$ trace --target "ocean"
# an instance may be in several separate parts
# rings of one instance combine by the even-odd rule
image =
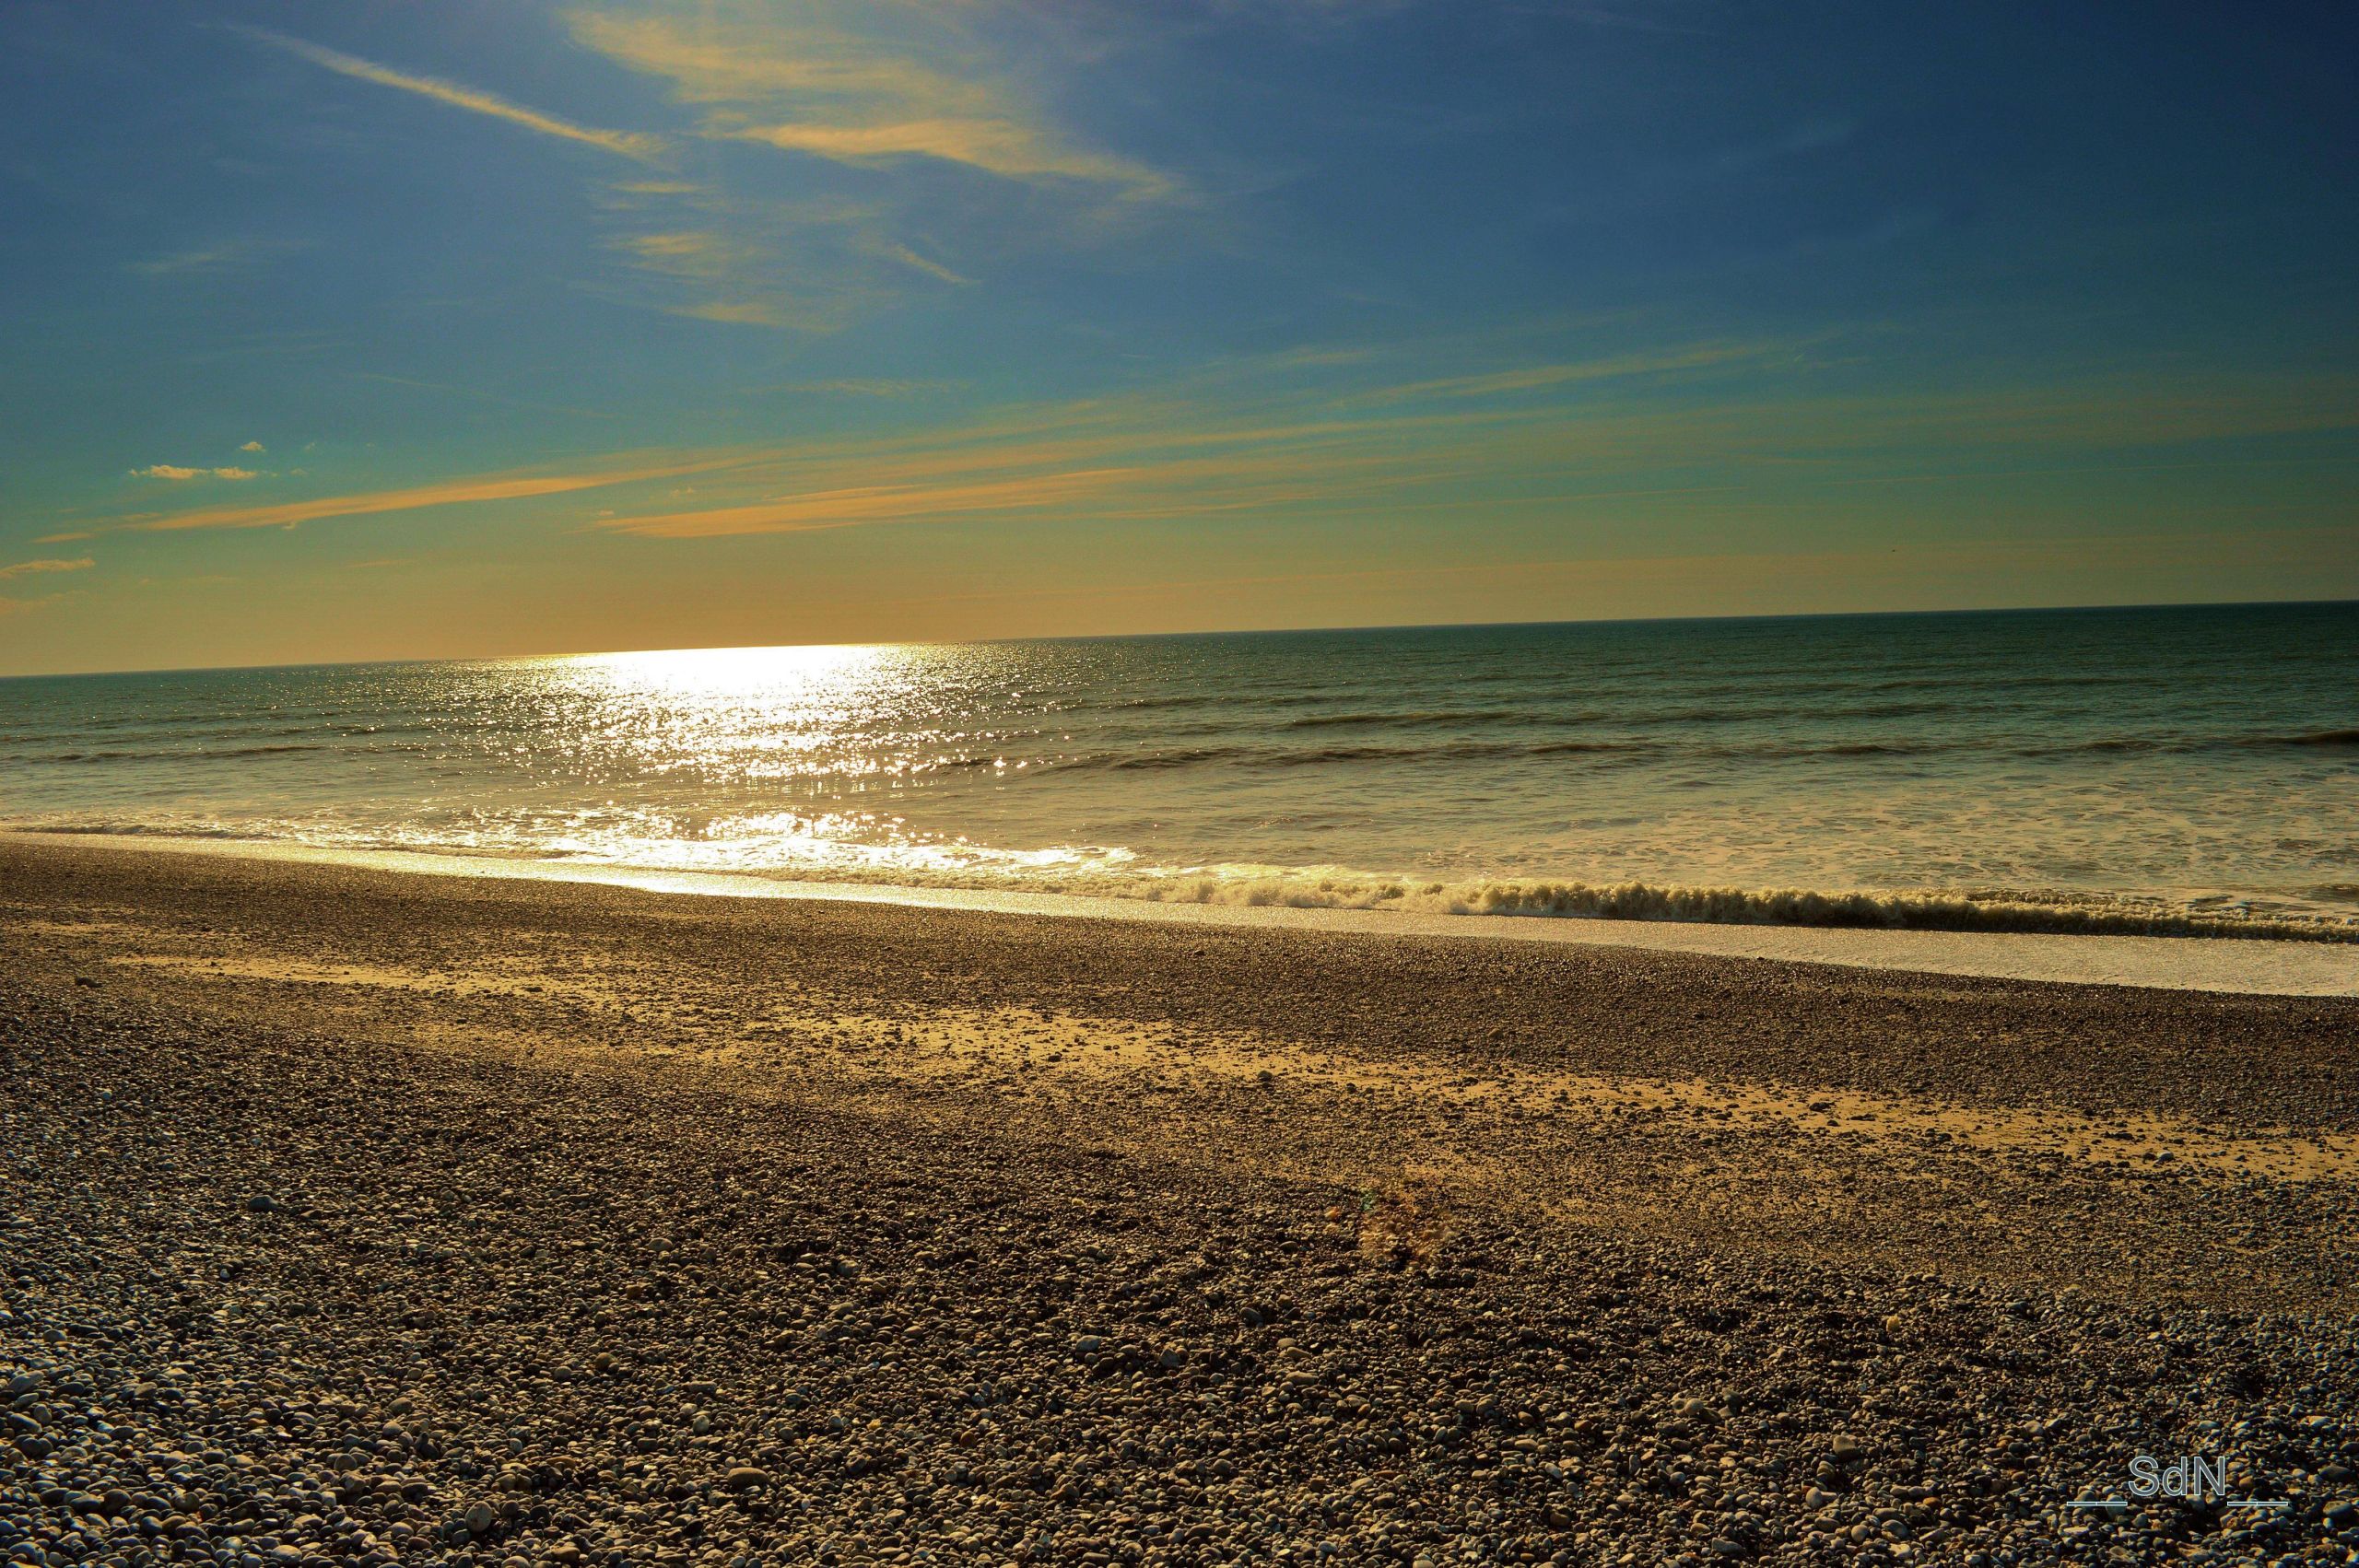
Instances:
[[[446,854],[821,881],[1457,913],[2359,938],[2359,604],[2330,603],[1309,631],[924,646],[799,647],[0,680],[0,828]]]

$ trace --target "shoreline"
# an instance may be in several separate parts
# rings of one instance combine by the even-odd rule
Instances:
[[[620,866],[399,850],[346,850],[245,840],[114,837],[16,830],[0,833],[0,843],[48,844],[98,851],[205,856],[277,863],[352,867],[441,877],[620,887],[673,895],[874,905],[1120,921],[1170,927],[1310,931],[1373,937],[1413,936],[1590,946],[1988,978],[2277,996],[2359,997],[2359,944],[2245,937],[1871,929],[1509,914],[1438,914],[1396,910],[1167,902],[1095,895],[775,879],[749,873],[653,871]]]

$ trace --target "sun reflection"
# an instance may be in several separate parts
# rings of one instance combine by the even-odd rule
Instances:
[[[511,763],[534,792],[556,784],[598,803],[540,827],[549,852],[569,859],[629,860],[658,855],[665,863],[708,869],[790,868],[862,875],[891,871],[956,875],[1097,858],[1105,852],[1067,847],[1017,850],[983,848],[957,833],[927,832],[905,816],[920,791],[968,780],[982,788],[1040,759],[1038,718],[1010,704],[1009,655],[1002,649],[845,644],[651,651],[546,658],[483,668],[485,717]],[[497,839],[508,812],[493,805],[482,825]]]
[[[920,647],[875,644],[759,647],[662,650],[554,657],[531,662],[546,667],[604,673],[619,686],[695,691],[718,695],[737,695],[851,678],[933,651]]]
[[[931,700],[947,664],[956,664],[960,650],[877,645],[671,650],[582,656],[535,661],[552,705],[569,709],[573,737],[628,759],[644,774],[698,773],[733,780],[776,781],[819,775],[853,778],[910,776],[945,766],[973,766],[960,747],[968,741],[956,707]]]

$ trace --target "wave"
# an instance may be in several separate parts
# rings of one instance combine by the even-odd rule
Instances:
[[[1633,882],[1608,884],[1522,881],[1427,882],[1284,873],[1259,877],[1187,876],[1144,894],[1156,901],[1225,905],[1392,909],[1424,913],[1867,929],[2260,939],[2359,943],[2359,921],[2260,915],[2204,915],[2166,907],[2019,897],[1698,886]]]
[[[220,840],[261,843],[292,841],[287,836],[256,829],[236,829],[218,826],[124,823],[43,824],[10,829],[46,836],[154,837],[169,839]]]
[[[1356,711],[1312,715],[1285,720],[1279,728],[1289,730],[1355,728],[1411,729],[1567,722],[1605,718],[1602,714],[1566,715],[1537,713],[1515,709],[1444,710],[1407,712]]]
[[[1018,759],[1062,771],[1181,769],[1219,764],[1259,769],[1285,769],[1359,763],[1426,764],[1582,756],[1657,756],[1664,759],[1795,761],[1826,758],[1929,757],[1965,754],[2048,759],[2078,756],[2185,755],[2259,750],[2359,751],[2359,728],[2311,731],[2190,737],[2112,736],[2045,743],[2010,743],[1993,739],[1873,738],[1698,743],[1649,734],[1525,740],[1379,741],[1316,745],[1259,744],[1243,742]],[[0,760],[36,765],[86,765],[132,762],[217,763],[321,752],[359,755],[426,752],[431,745],[381,737],[358,743],[312,741],[182,749],[115,747],[0,754]],[[1285,728],[1473,726],[1459,715],[1349,715],[1294,721]],[[1003,765],[1003,757],[964,755],[928,759],[915,766],[925,771],[990,768]],[[855,757],[801,771],[825,773],[860,760]],[[1501,717],[1481,722],[1522,722]]]
[[[1798,720],[1856,720],[1931,716],[1961,710],[1959,703],[1914,701],[1807,708],[1773,706],[1665,708],[1650,710],[1594,708],[1579,710],[1552,709],[1539,704],[1528,708],[1421,710],[1394,713],[1379,709],[1312,715],[1285,720],[1277,727],[1285,730],[1336,728],[1395,728],[1406,730],[1449,727],[1535,726],[1600,723],[1640,729],[1651,725],[1709,725],[1776,722],[1789,725]]]
[[[210,762],[338,749],[321,743],[304,743],[187,750],[140,750],[113,748],[38,754],[12,760],[49,763],[71,763],[135,761]]]
[[[2292,748],[2359,748],[2359,728],[2296,732],[2266,732],[2217,736],[2165,737],[2114,736],[2042,747],[2018,747],[2015,755],[2034,755],[2119,753],[2154,753],[2184,754],[2223,751]]]
[[[1062,770],[1133,770],[1182,768],[1217,764],[1256,768],[1292,768],[1361,762],[1433,763],[1592,755],[1652,755],[1667,758],[1798,761],[1818,758],[1920,757],[1971,754],[2035,759],[2111,755],[2181,755],[2283,748],[2323,749],[2359,748],[2359,729],[2305,732],[2174,737],[2114,736],[2046,743],[1977,738],[1954,740],[1905,737],[1698,743],[1647,735],[1526,741],[1469,739],[1390,743],[1379,742],[1308,745],[1234,743],[1156,748],[1133,752],[1104,752],[1064,759],[1052,765]],[[1389,721],[1409,727],[1426,721],[1421,715]],[[1287,728],[1323,727],[1326,721],[1298,720]],[[1363,722],[1362,719],[1339,717],[1334,724]]]
[[[659,872],[721,872],[797,882],[1018,892],[1215,906],[1387,910],[1411,914],[1883,930],[2041,933],[2067,936],[2169,936],[2359,944],[2359,916],[2218,909],[2215,899],[2186,903],[2116,895],[2016,890],[1881,891],[1485,878],[1456,880],[1392,876],[1336,867],[1139,865],[1126,850],[1066,847],[1029,851],[915,845],[841,845],[853,852],[820,856],[768,849],[757,859],[710,856],[678,839],[596,844],[453,842],[404,833],[311,834],[113,822],[22,825],[39,834],[268,842],[349,851],[400,850],[510,860],[589,863]],[[2359,898],[2359,884],[2335,883],[2309,890],[2321,898]]]
[[[1567,741],[1531,743],[1466,742],[1439,744],[1348,744],[1290,749],[1240,745],[1169,748],[1125,754],[1099,753],[1053,763],[1058,771],[1173,769],[1219,763],[1256,768],[1292,768],[1356,762],[1442,763],[1485,758],[1662,752],[1662,743],[1637,740]]]

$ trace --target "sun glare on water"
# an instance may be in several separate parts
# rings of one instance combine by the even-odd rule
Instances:
[[[908,725],[914,700],[955,650],[874,645],[844,645],[646,651],[532,661],[518,667],[528,680],[537,674],[570,722],[590,731],[582,739],[604,749],[626,753],[642,769],[704,772],[737,779],[789,778],[815,769],[841,774],[849,743],[874,741],[889,730],[902,743],[869,753],[869,769],[880,777],[922,769],[940,761],[942,744],[957,738],[940,724]]]
[[[1067,848],[987,850],[961,837],[918,830],[904,816],[909,787],[950,777],[973,778],[1025,769],[1030,758],[1003,755],[1007,735],[985,717],[994,699],[1010,696],[1002,662],[971,647],[845,644],[667,650],[516,660],[485,673],[501,694],[525,772],[543,781],[572,776],[604,793],[575,823],[549,831],[545,848],[569,859],[734,871],[752,870],[867,877],[971,874],[1105,857]]]

